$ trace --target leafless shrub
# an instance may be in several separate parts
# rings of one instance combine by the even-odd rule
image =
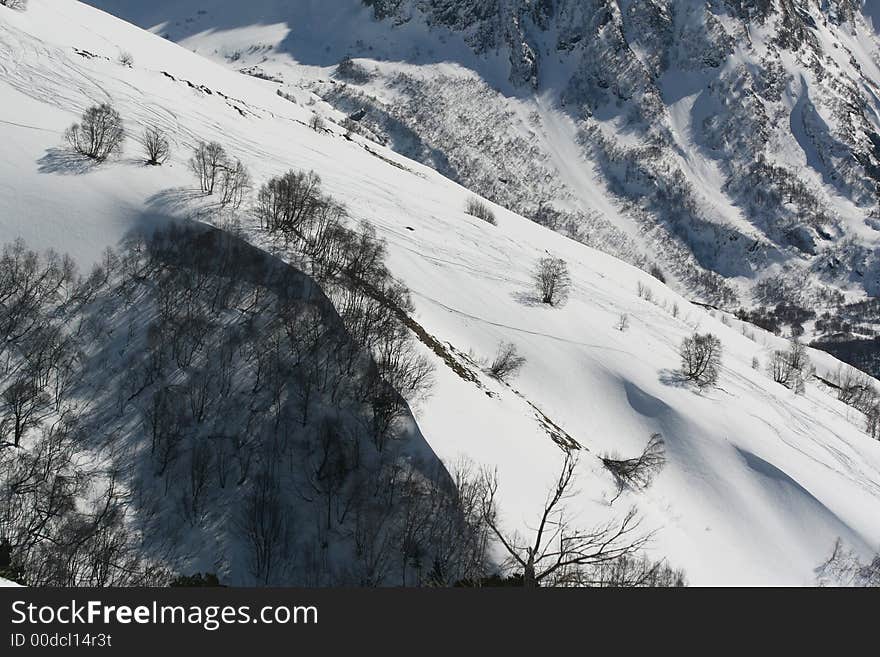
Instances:
[[[682,365],[681,370],[683,376],[703,387],[714,385],[718,379],[722,353],[722,346],[720,340],[710,333],[702,334],[694,333],[691,337],[685,338],[682,343],[680,353]]]
[[[617,330],[623,332],[627,330],[629,326],[629,317],[627,313],[621,313],[619,317],[618,321],[616,325]]]
[[[470,197],[467,202],[465,210],[466,213],[495,226],[497,223],[494,213],[488,205],[477,197]]]
[[[118,57],[118,61],[121,65],[129,67],[133,67],[134,60],[133,56],[130,52],[126,51],[121,51]]]
[[[487,371],[493,377],[501,381],[507,381],[516,376],[526,362],[526,358],[519,355],[515,344],[508,342],[501,342],[494,358],[488,367]]]
[[[644,450],[638,457],[623,460],[615,455],[606,455],[601,458],[605,467],[613,474],[618,485],[618,492],[612,502],[616,500],[626,488],[638,491],[648,488],[656,474],[662,469],[666,462],[664,441],[661,435],[657,433],[652,435]]]
[[[65,138],[75,152],[98,161],[103,161],[112,155],[121,152],[125,133],[122,120],[118,112],[109,104],[105,103],[88,108],[82,116],[81,122],[73,125],[66,131]]]
[[[309,127],[316,132],[321,132],[325,130],[325,120],[318,114],[316,113],[312,115],[309,121]]]

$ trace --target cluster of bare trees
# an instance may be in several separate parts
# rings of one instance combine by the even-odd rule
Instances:
[[[164,582],[168,574],[164,568],[144,557],[140,536],[126,524],[128,502],[112,473],[106,474],[85,470],[80,462],[86,455],[81,448],[76,421],[64,417],[41,432],[26,450],[0,452],[0,543],[7,555],[4,575],[30,586],[123,586],[156,585]]]
[[[310,279],[219,230],[170,227],[149,239],[135,238],[122,253],[109,252],[88,278],[79,279],[69,261],[51,254],[43,260],[20,244],[5,249],[0,270],[0,333],[4,333],[0,422],[10,440],[0,445],[0,567],[29,584],[114,585],[165,581],[170,571],[143,556],[164,554],[168,569],[181,557],[162,537],[220,527],[247,549],[249,573],[238,580],[261,583],[450,585],[481,582],[490,571],[488,546],[494,538],[503,543],[526,585],[644,584],[673,581],[669,570],[633,555],[645,544],[634,511],[614,523],[583,531],[569,522],[563,501],[570,496],[577,456],[569,451],[533,541],[505,535],[496,515],[497,477],[463,468],[451,473],[425,457],[408,406],[428,391],[431,365],[415,348],[406,321],[413,310],[408,291],[385,268],[385,247],[368,224],[350,227],[345,209],[324,193],[317,174],[291,171],[261,186],[255,211],[261,225],[281,240]],[[251,184],[247,169],[215,142],[198,144],[190,163],[204,193],[220,192],[222,205],[240,206]],[[87,111],[82,122],[67,131],[71,146],[91,158],[102,159],[119,150],[124,134],[118,113],[106,104]],[[536,282],[543,303],[562,303],[571,288],[567,265],[560,258],[544,258],[537,267]],[[639,459],[606,462],[622,486],[644,487],[663,458],[654,440]],[[501,381],[513,377],[524,362],[513,345],[502,345],[488,370]],[[162,131],[149,127],[141,140],[150,165],[167,160],[170,144]]]
[[[866,429],[873,439],[880,439],[880,396],[869,376],[851,367],[841,365],[829,383],[836,388],[838,399],[865,414],[866,418]]]
[[[363,65],[353,61],[351,57],[345,56],[338,64],[336,70],[336,76],[340,79],[357,84],[362,84],[371,80],[373,76]]]
[[[2,339],[0,373],[4,381],[0,401],[0,428],[6,437],[0,446],[9,445],[18,448],[27,431],[39,426],[49,413],[60,409],[63,398],[71,383],[71,370],[77,355],[72,340],[63,333],[63,325],[50,314],[51,310],[76,293],[75,269],[70,259],[50,252],[44,258],[27,249],[22,241],[5,247],[0,258],[0,332]]]
[[[405,304],[404,293],[381,281],[378,266],[341,267],[324,288],[335,298],[336,310],[302,278],[298,287],[290,281],[272,281],[272,271],[253,270],[254,253],[245,258],[218,233],[211,248],[181,248],[188,240],[175,233],[147,249],[161,264],[160,282],[170,277],[179,302],[160,295],[159,308],[178,308],[183,317],[170,310],[167,324],[151,331],[168,336],[154,342],[167,348],[181,341],[175,332],[197,325],[202,346],[181,365],[172,353],[142,358],[145,369],[164,361],[167,369],[135,378],[131,387],[139,388],[146,379],[157,393],[167,387],[158,382],[173,379],[176,383],[175,398],[187,400],[160,432],[160,445],[170,437],[177,447],[156,451],[156,471],[167,483],[187,481],[181,496],[186,518],[208,523],[223,485],[243,491],[244,503],[234,524],[250,552],[250,574],[258,583],[299,582],[320,585],[345,583],[358,585],[448,583],[477,576],[485,570],[485,540],[476,517],[473,484],[461,477],[453,482],[441,467],[415,467],[400,459],[410,440],[408,430],[395,421],[409,413],[402,393],[418,394],[424,382],[424,364],[409,353],[408,339],[396,316]],[[213,313],[247,309],[233,344],[216,343],[217,327],[190,318],[193,306],[211,309]],[[186,434],[194,432],[208,439],[214,453],[202,457]],[[166,406],[140,393],[146,403],[148,431],[153,434],[153,408]],[[223,288],[251,290],[246,298],[217,296],[220,283]],[[235,374],[233,379],[203,369],[222,365],[225,358],[232,359],[221,371]],[[232,422],[225,408],[251,409]],[[212,259],[188,264],[194,253],[210,254]],[[195,491],[203,491],[207,501],[195,505]],[[205,385],[220,385],[221,391],[202,393]],[[203,371],[192,391],[192,371]],[[340,272],[347,270],[360,272],[350,280]],[[361,235],[366,249],[375,237]],[[202,481],[207,470],[208,486],[188,483]],[[209,510],[196,517],[195,507]],[[191,272],[180,280],[179,269]],[[222,336],[236,327],[224,326]],[[248,441],[232,439],[247,434]]]
[[[792,338],[788,350],[775,350],[767,366],[768,372],[775,382],[779,383],[791,389],[797,393],[803,393],[806,380],[811,370],[810,360],[806,352],[806,347],[796,338]]]
[[[113,471],[84,466],[93,460],[83,441],[84,426],[80,414],[83,399],[74,395],[85,356],[81,338],[86,326],[73,320],[81,308],[90,301],[101,272],[80,280],[70,260],[50,252],[41,257],[18,242],[4,248],[0,264],[0,330],[4,333],[0,349],[0,428],[5,438],[0,445],[0,568],[5,576],[30,585],[70,586],[75,585],[100,586],[154,583],[163,579],[163,570],[142,557],[138,534],[125,523],[126,502]]]
[[[315,172],[291,171],[271,179],[264,184],[258,192],[255,212],[261,227],[271,232],[289,233],[301,239],[308,233],[312,233],[311,223],[317,223],[318,212],[333,203],[322,194],[320,177]]]
[[[480,219],[495,226],[497,223],[494,213],[488,204],[476,197],[470,197],[466,203],[465,212],[470,215]]]
[[[408,344],[396,318],[406,299],[374,277],[375,297],[348,295],[344,321],[311,280],[222,232],[171,227],[148,240],[134,240],[124,253],[109,253],[91,276],[79,281],[68,260],[52,255],[42,259],[19,243],[5,249],[0,269],[0,330],[4,330],[0,419],[10,441],[0,446],[0,493],[3,497],[0,533],[5,572],[17,572],[19,581],[36,584],[111,584],[152,581],[161,571],[137,561],[139,536],[151,537],[150,554],[166,553],[160,539],[178,531],[198,532],[219,518],[250,551],[250,572],[238,578],[263,583],[314,580],[324,583],[384,583],[401,571],[395,567],[403,523],[400,484],[407,478],[427,501],[414,518],[432,509],[447,508],[447,523],[458,523],[448,476],[437,476],[428,462],[423,473],[404,454],[409,448],[412,424],[396,422],[409,413],[399,389],[417,395],[425,382],[425,364],[404,351]],[[436,540],[419,538],[424,578],[434,571],[459,576],[453,561],[460,528],[440,530],[439,514],[430,526],[450,543],[443,558],[430,551]],[[94,492],[109,475],[102,470],[78,469],[77,463],[104,462],[108,444],[122,478],[105,482],[100,506]],[[113,549],[85,573],[86,555]],[[140,427],[109,436],[108,427]],[[93,495],[95,514],[82,510]],[[111,543],[99,549],[93,541],[102,537]],[[407,584],[422,581],[407,571]],[[64,563],[50,569],[55,553]]]
[[[616,524],[582,531],[567,521],[564,507],[574,478],[574,455],[569,453],[537,537],[527,545],[503,532],[495,507],[496,478],[464,465],[450,471],[428,457],[412,428],[405,396],[423,392],[427,365],[414,355],[400,313],[409,312],[406,290],[394,285],[381,263],[382,246],[368,230],[358,233],[354,261],[333,267],[319,263],[332,303],[308,278],[220,230],[170,227],[147,240],[134,239],[122,253],[109,252],[90,275],[80,279],[67,259],[52,255],[41,258],[19,243],[6,248],[0,268],[0,330],[4,333],[2,421],[11,439],[0,447],[0,570],[27,584],[86,585],[156,584],[167,581],[182,555],[168,537],[224,530],[221,543],[242,545],[248,572],[229,574],[241,583],[330,585],[479,585],[492,571],[489,546],[501,536],[522,560],[529,585],[672,583],[664,567],[634,555],[644,540],[631,513]],[[624,464],[620,476],[631,482],[645,481]]]
[[[718,379],[722,355],[722,348],[721,341],[714,335],[710,333],[702,334],[694,333],[693,335],[684,339],[680,349],[681,363],[682,361],[681,372],[686,379],[695,382],[700,388],[715,385]]]
[[[107,102],[89,108],[84,112],[80,121],[69,127],[65,133],[65,138],[72,150],[81,155],[100,162],[121,153],[126,135],[123,121],[118,111]],[[170,155],[170,143],[165,132],[155,126],[147,126],[139,139],[144,151],[146,164],[156,166],[163,164]],[[130,55],[123,53],[120,57],[120,62],[129,67],[132,63]]]
[[[227,153],[223,146],[217,142],[200,142],[195,148],[189,163],[190,168],[198,180],[202,192],[212,196],[216,191],[220,191],[220,202],[223,206],[240,207],[251,187],[251,178],[248,170],[241,160],[237,159],[233,160]]]
[[[376,356],[376,362],[395,391],[415,391],[424,378],[425,366],[406,355],[406,327],[389,315],[385,321],[401,338],[384,346],[372,344],[362,323],[365,316],[382,317],[382,306],[405,314],[412,311],[406,290],[393,283],[384,267],[384,247],[368,227],[362,226],[359,235],[346,227],[346,212],[322,192],[319,177],[312,173],[291,171],[266,183],[259,192],[256,213],[262,227],[282,238],[301,262],[311,268],[340,313],[348,330]],[[405,515],[405,539],[400,544],[400,583],[411,584],[425,581],[425,558],[440,545],[452,544],[458,557],[438,561],[436,551],[428,582],[438,583],[459,581],[477,583],[487,567],[485,548],[491,535],[502,540],[508,549],[514,548],[509,565],[515,569],[528,563],[528,547],[518,548],[504,534],[497,520],[495,501],[497,478],[487,473],[471,478],[467,470],[455,473],[458,504],[455,513],[426,514],[421,504],[427,502],[434,509],[439,499],[448,505],[449,497],[438,495],[439,484],[407,472],[407,492],[398,498],[403,506],[414,511]],[[607,526],[585,531],[575,530],[568,524],[553,534],[540,532],[531,548],[534,555],[522,581],[548,585],[606,583],[647,585],[672,582],[675,573],[661,564],[631,556],[642,547],[645,536],[626,540],[636,529],[635,513],[627,514],[619,526]],[[338,476],[359,452],[337,427],[325,427],[309,462],[314,463],[309,489],[326,502],[323,526],[328,528],[351,511],[351,491]],[[360,571],[371,575],[359,583],[378,583],[377,574],[383,572],[387,550],[375,550],[375,541],[382,535],[386,541],[393,535],[375,531],[389,522],[383,518],[393,513],[389,504],[374,505],[372,525],[357,524],[357,553],[363,556]],[[662,440],[653,439],[640,458],[619,462],[620,481],[634,488],[645,487],[663,463]],[[535,278],[543,301],[558,304],[568,295],[570,280],[566,263],[556,257],[540,261]],[[503,343],[487,368],[491,375],[503,380],[513,377],[526,361],[512,344]],[[560,493],[549,500],[544,520],[556,523],[565,515],[562,502],[570,493],[576,458],[569,452],[556,490]],[[458,542],[448,538],[438,543],[437,524],[447,529],[451,518],[459,518]],[[365,314],[362,303],[378,300],[381,304]],[[466,558],[461,558],[461,531],[465,537]],[[412,533],[418,527],[427,533],[420,541]],[[402,367],[385,367],[387,361],[402,362]],[[548,547],[555,544],[561,551],[561,557]],[[388,443],[377,443],[384,450]]]
[[[830,558],[817,569],[817,583],[821,586],[834,586],[869,587],[873,588],[880,587],[880,554],[877,554],[865,561],[855,552],[846,548],[838,537]]]

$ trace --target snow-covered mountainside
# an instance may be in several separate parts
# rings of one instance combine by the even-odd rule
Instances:
[[[90,0],[92,4],[247,73],[275,81],[283,91],[311,104],[313,92],[351,120],[351,129],[375,137],[504,206],[647,270],[656,265],[680,292],[727,309],[767,307],[775,317],[763,321],[812,336],[872,336],[880,320],[875,304],[850,305],[879,292],[877,187],[880,180],[880,19],[871,0],[344,0],[232,3],[227,0]]]
[[[386,243],[389,274],[409,287],[414,307],[406,312],[416,348],[434,367],[432,392],[413,405],[413,435],[450,467],[461,456],[498,471],[500,521],[508,531],[533,528],[562,459],[561,445],[581,447],[577,492],[566,504],[583,526],[601,525],[637,506],[645,532],[654,531],[649,554],[685,571],[691,584],[811,584],[837,539],[866,558],[880,547],[880,443],[865,432],[866,418],[817,378],[809,377],[801,395],[773,381],[765,367],[787,340],[690,301],[640,269],[495,205],[496,226],[463,212],[471,190],[369,138],[379,124],[359,134],[331,121],[318,131],[308,127],[315,110],[342,119],[298,83],[298,76],[328,77],[340,54],[372,30],[357,57],[386,37],[383,54],[365,64],[371,81],[339,89],[337,104],[359,93],[375,96],[375,106],[402,112],[379,120],[439,168],[521,210],[532,191],[544,190],[558,207],[593,218],[591,233],[632,247],[631,255],[672,254],[672,221],[645,232],[642,213],[613,191],[611,172],[618,174],[621,194],[638,189],[649,214],[660,192],[681,212],[703,206],[718,214],[688,226],[688,236],[706,238],[722,225],[724,238],[700,256],[728,266],[762,269],[764,263],[812,268],[846,231],[869,241],[867,224],[856,222],[860,175],[839,175],[837,193],[807,169],[790,174],[811,180],[818,199],[803,206],[837,213],[818,223],[830,237],[805,229],[816,245],[816,255],[791,250],[782,235],[796,205],[779,203],[772,227],[749,216],[722,181],[727,173],[706,151],[682,147],[683,134],[643,120],[652,113],[687,124],[694,102],[722,102],[698,86],[727,70],[725,100],[734,112],[761,98],[740,76],[757,76],[746,51],[710,70],[697,69],[659,92],[622,88],[607,77],[601,102],[587,112],[582,98],[592,74],[570,70],[573,115],[542,90],[547,72],[562,77],[563,68],[536,66],[537,95],[493,91],[474,71],[493,68],[507,77],[508,56],[472,53],[473,37],[424,28],[420,13],[394,13],[385,25],[354,2],[296,2],[300,16],[322,16],[306,30],[275,21],[278,3],[254,1],[225,14],[221,3],[205,0],[191,17],[154,30],[227,56],[238,47],[242,67],[257,66],[259,51],[288,53],[289,63],[270,58],[260,75],[284,76],[285,84],[241,74],[84,4],[68,0],[30,0],[27,11],[0,10],[0,237],[71,254],[85,271],[110,245],[178,219],[214,224],[286,260],[291,252],[270,239],[245,202],[239,211],[219,210],[198,192],[187,162],[200,140],[216,140],[246,165],[256,186],[290,169],[316,171],[328,195],[344,204],[353,220],[368,222]],[[244,503],[224,488],[196,532],[189,514],[169,537],[176,567],[217,571],[231,583],[253,583],[224,540],[223,514]],[[66,151],[63,133],[90,106],[105,101],[119,110],[129,134],[121,156],[93,166]],[[611,452],[627,457],[639,454],[653,434],[662,434],[668,463],[648,489],[621,493],[601,457]],[[695,331],[718,335],[724,350],[718,385],[700,390],[680,380],[679,345]],[[531,277],[537,260],[550,254],[567,261],[573,285],[568,303],[552,306],[534,300]],[[635,167],[692,167],[706,182],[693,194],[714,194],[691,206],[672,188],[627,168]],[[750,147],[778,153],[784,141],[769,119],[760,140],[747,122],[735,128],[701,123],[727,149],[734,137],[756,138]],[[501,342],[513,343],[526,361],[518,377],[505,384],[485,374],[479,363],[493,356]],[[498,140],[471,143],[480,160],[461,152],[461,133],[442,149],[437,141],[452,124],[476,125],[478,116],[491,120]],[[161,167],[144,167],[136,137],[147,126],[159,126],[171,138],[172,158]],[[111,308],[124,321],[104,356],[150,339],[131,318],[137,303]],[[662,86],[662,44],[647,43],[629,51],[650,84]],[[562,61],[622,65],[589,50],[596,44],[573,33],[552,39],[568,45]],[[119,436],[139,436],[136,392],[115,395]],[[115,8],[144,24],[152,11],[195,8],[187,2],[117,3]],[[808,350],[819,378],[834,381],[841,364],[826,353]],[[110,441],[93,447],[103,460],[132,455],[137,445]],[[391,57],[427,35],[420,61],[432,64],[429,76],[408,57]],[[429,134],[432,118],[453,105],[458,116]],[[864,70],[873,70],[870,53],[845,43]],[[870,106],[853,106],[853,135],[861,135],[859,107],[871,123]],[[748,27],[756,45],[776,18]],[[173,498],[173,487],[152,503],[160,516]],[[800,111],[825,112],[824,102],[811,95]],[[238,406],[220,406],[215,421],[236,417]],[[494,190],[475,183],[496,165]],[[579,158],[601,156],[609,176]],[[717,33],[744,25],[725,14]],[[806,295],[820,281],[819,271],[799,288]],[[622,14],[611,4],[608,25],[618,25]],[[796,98],[783,82],[781,106]],[[637,69],[619,75],[638,85]],[[476,167],[465,176],[457,156]],[[786,50],[777,51],[787,65],[796,66]],[[748,185],[764,190],[764,175]],[[831,28],[818,24],[824,43]],[[796,84],[813,83],[814,71]],[[679,15],[669,29],[685,25]]]

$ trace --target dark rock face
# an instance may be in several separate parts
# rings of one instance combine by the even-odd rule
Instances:
[[[784,49],[796,49],[806,44],[818,49],[815,33],[816,23],[810,8],[818,3],[807,0],[717,0],[701,3],[678,0],[362,0],[379,20],[391,19],[398,23],[408,22],[419,12],[430,25],[441,26],[467,34],[468,42],[477,54],[505,47],[510,52],[511,81],[515,85],[537,87],[541,72],[539,53],[549,34],[556,34],[555,52],[566,52],[589,48],[588,41],[609,39],[603,32],[617,30],[621,38],[614,43],[617,48],[626,49],[631,45],[648,46],[654,65],[664,63],[676,16],[693,11],[699,4],[705,7],[706,15],[703,24],[688,33],[708,46],[722,45],[721,49],[707,48],[699,53],[709,65],[719,66],[724,56],[730,53],[733,40],[718,22],[717,16],[729,15],[739,20],[741,25],[775,23],[776,43]],[[859,10],[859,0],[823,0],[817,4],[824,20],[840,25],[853,20]],[[717,44],[719,38],[727,43]]]

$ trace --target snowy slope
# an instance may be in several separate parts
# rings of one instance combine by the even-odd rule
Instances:
[[[218,139],[247,163],[258,182],[292,167],[318,171],[329,193],[345,202],[354,218],[370,221],[388,243],[390,271],[413,290],[417,322],[460,353],[489,358],[500,340],[513,341],[529,362],[510,388],[478,373],[479,386],[458,376],[438,358],[434,392],[415,412],[421,431],[435,452],[449,463],[462,455],[499,470],[501,511],[507,527],[524,529],[532,523],[562,456],[536,409],[589,450],[580,463],[579,495],[570,503],[584,524],[599,523],[636,503],[645,517],[643,528],[659,530],[651,549],[685,570],[693,584],[810,584],[837,537],[865,555],[880,546],[880,444],[863,433],[863,417],[811,382],[799,397],[750,367],[754,356],[763,363],[784,341],[758,330],[747,338],[735,319],[726,324],[637,269],[498,207],[495,228],[462,213],[469,192],[432,170],[358,137],[348,142],[337,125],[323,135],[306,128],[312,110],[277,96],[275,84],[238,74],[73,0],[31,0],[26,14],[0,10],[0,144],[0,234],[5,242],[21,235],[35,247],[69,251],[85,265],[131,230],[148,228],[172,216],[211,219],[188,191],[194,185],[184,163],[196,139]],[[173,161],[159,169],[141,166],[131,139],[122,158],[85,171],[61,150],[63,131],[87,105],[112,99],[134,134],[146,123],[159,123],[174,136]],[[654,432],[663,433],[670,463],[645,494],[627,494],[609,508],[615,485],[597,457],[607,451],[636,455]],[[719,387],[700,394],[675,382],[679,341],[695,329],[716,333],[724,343],[725,359]],[[530,273],[537,258],[549,252],[568,260],[575,286],[567,305],[553,309],[529,301]],[[820,375],[839,366],[828,354],[811,353]],[[653,288],[654,303],[636,296],[639,281]],[[252,219],[241,218],[255,243],[263,241]],[[624,333],[614,328],[621,313],[629,313],[631,327]],[[133,68],[116,63],[121,49],[133,54]]]
[[[18,585],[2,578],[0,578],[0,587],[16,587],[20,585]]]
[[[645,269],[656,263],[680,292],[729,308],[787,301],[819,313],[877,292],[880,270],[875,254],[880,124],[880,54],[875,3],[870,0],[752,2],[748,0],[557,0],[553,2],[448,0],[373,2],[350,0],[231,3],[227,0],[178,1],[90,0],[93,4],[238,70],[271,78],[300,99],[313,90],[344,115],[366,110],[360,125],[386,139],[397,151],[429,165],[499,203]],[[359,75],[342,75],[335,65],[346,56],[355,57]],[[877,326],[877,316],[863,320]]]

